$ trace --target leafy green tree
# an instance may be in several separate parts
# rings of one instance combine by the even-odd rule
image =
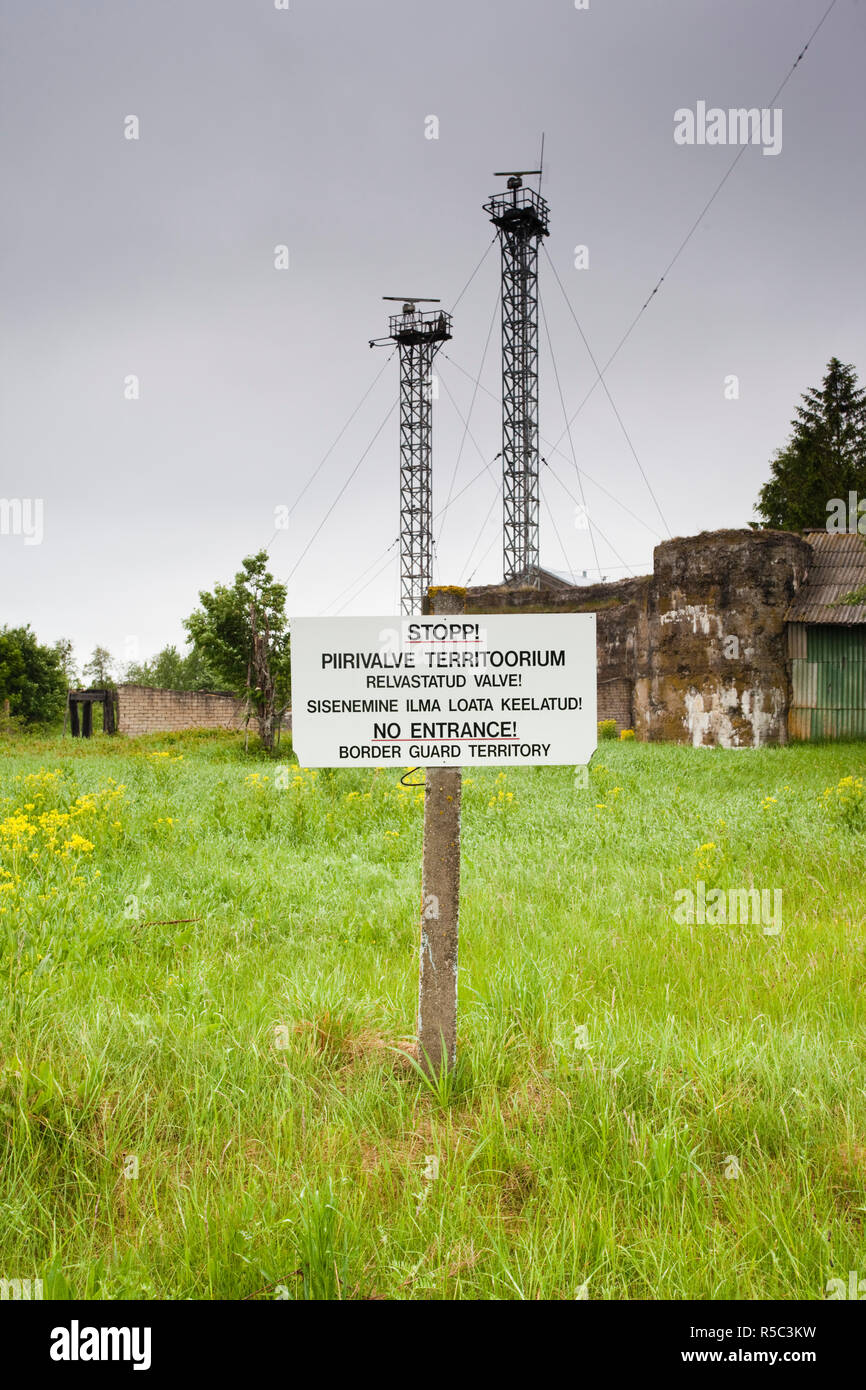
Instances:
[[[180,653],[175,645],[167,645],[149,662],[131,663],[126,667],[125,678],[127,682],[160,689],[189,691],[218,689],[219,681],[203,654],[195,647],[185,654]]]
[[[113,673],[114,659],[108,650],[97,645],[94,649],[89,660],[83,668],[83,675],[92,688],[113,688],[115,684]]]
[[[122,683],[148,687],[155,687],[156,683],[154,679],[155,659],[150,661],[128,662],[123,671]]]
[[[67,684],[56,650],[39,644],[29,626],[0,629],[0,701],[9,700],[9,713],[29,723],[51,721],[62,716],[66,698]]]
[[[866,604],[866,585],[863,585],[843,596],[838,602],[842,604],[859,605]]]
[[[290,693],[290,648],[287,617],[285,611],[286,587],[276,582],[267,568],[267,552],[261,551],[245,558],[231,586],[215,585],[212,593],[200,592],[200,606],[183,622],[189,638],[223,686],[239,695],[245,695],[256,718],[262,743],[267,748],[273,748],[276,721],[288,704]]]
[[[830,360],[820,388],[812,388],[804,394],[792,425],[792,435],[787,445],[776,452],[771,463],[771,478],[761,489],[755,510],[766,527],[788,530],[825,527],[828,515],[828,504],[834,499],[847,499],[850,491],[866,494],[866,392],[858,388],[855,370],[834,357]]]
[[[80,679],[74,653],[74,644],[70,638],[60,638],[53,645],[52,649],[56,654],[65,678],[68,689],[73,689],[78,686]]]

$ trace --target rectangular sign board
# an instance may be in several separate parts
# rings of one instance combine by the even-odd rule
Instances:
[[[507,765],[584,765],[596,749],[596,617],[592,614],[484,614],[418,617],[294,618],[291,623],[292,739],[300,763],[307,767],[390,766],[471,767]]]

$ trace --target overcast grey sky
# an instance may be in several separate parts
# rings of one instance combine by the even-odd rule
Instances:
[[[493,170],[534,167],[545,131],[544,193],[552,205],[548,251],[599,365],[607,360],[731,162],[737,147],[674,143],[677,108],[767,106],[830,0],[593,0],[579,11],[572,0],[295,0],[279,11],[272,0],[2,0],[2,497],[43,499],[43,543],[0,534],[0,623],[31,623],[44,642],[69,634],[83,657],[98,641],[120,658],[178,641],[199,589],[231,578],[243,556],[269,542],[274,572],[289,581],[290,613],[396,611],[398,480],[397,419],[392,415],[300,565],[296,563],[398,396],[393,360],[277,536],[274,508],[292,505],[388,356],[367,341],[388,331],[383,294],[439,296],[449,309],[494,236],[481,204],[498,185]],[[782,93],[783,143],[776,157],[748,148],[606,375],[611,396],[673,535],[745,524],[802,391],[818,382],[832,354],[866,372],[866,180],[866,1],[839,0]],[[499,292],[498,249],[493,247],[457,307],[434,413],[435,508],[471,480],[500,450],[498,317],[494,324],[467,437],[449,393],[466,416]],[[665,528],[604,390],[596,389],[571,428],[605,575],[646,572]],[[553,569],[595,570],[590,532],[575,527],[576,478],[564,426],[554,370],[541,328],[542,562]],[[501,579],[498,462],[446,512],[437,551],[437,579],[452,583]],[[545,256],[541,257],[541,291],[566,408],[573,415],[597,376]],[[139,377],[140,400],[125,400],[125,379]],[[274,247],[289,247],[289,269],[275,269]],[[725,399],[725,377],[738,376],[739,399]],[[140,139],[125,139],[127,116],[139,118]],[[589,268],[575,268],[575,246],[588,247]]]

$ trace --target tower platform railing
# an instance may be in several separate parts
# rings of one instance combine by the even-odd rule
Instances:
[[[504,228],[517,223],[521,224],[529,231],[539,235],[547,236],[549,224],[549,207],[545,199],[535,191],[524,186],[493,194],[483,206],[494,224]]]
[[[451,339],[452,316],[442,311],[424,312],[417,311],[410,314],[399,314],[389,317],[389,337],[400,343],[415,343],[441,341]]]

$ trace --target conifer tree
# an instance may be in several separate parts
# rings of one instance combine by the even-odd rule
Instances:
[[[847,499],[850,491],[866,497],[866,391],[859,389],[855,369],[834,357],[830,360],[820,388],[812,388],[804,394],[792,424],[792,435],[787,445],[776,452],[771,463],[771,478],[761,489],[755,509],[765,527],[788,530],[825,527],[832,499]]]

